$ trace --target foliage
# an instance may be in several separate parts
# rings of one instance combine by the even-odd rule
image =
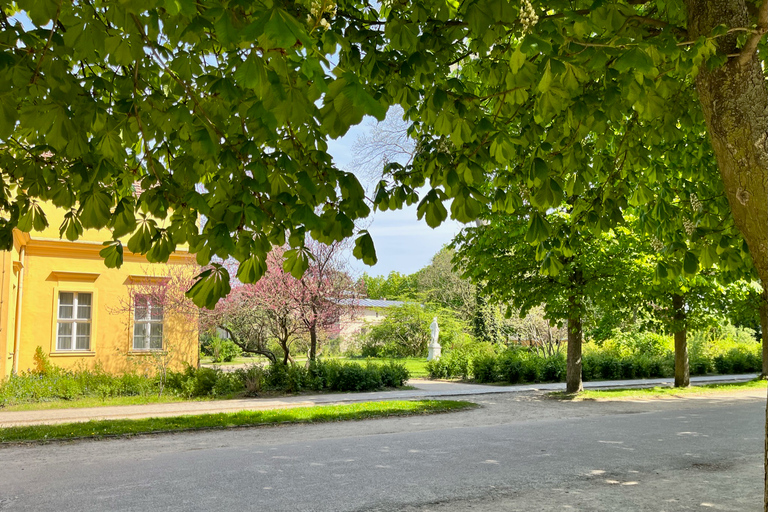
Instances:
[[[160,387],[160,380],[158,376],[153,377],[135,373],[127,373],[120,375],[113,375],[104,371],[100,366],[90,369],[65,370],[50,364],[45,372],[30,371],[11,376],[0,384],[0,407],[25,403],[44,402],[62,400],[73,400],[85,397],[93,397],[106,398],[120,396],[147,396],[157,394]]]
[[[475,286],[468,280],[463,278],[460,270],[455,269],[453,264],[454,250],[448,247],[444,247],[432,257],[430,264],[421,269],[416,275],[420,295],[425,301],[456,312],[461,320],[470,321],[473,317],[477,308],[475,295],[476,291]]]
[[[365,288],[367,297],[373,299],[404,300],[414,300],[417,298],[418,286],[418,274],[405,275],[395,271],[391,271],[386,277],[380,276],[371,276],[366,273],[361,277],[362,283]]]
[[[242,353],[242,349],[230,339],[223,339],[216,336],[213,336],[208,344],[208,355],[210,355],[213,363],[230,362],[236,357],[240,356]]]
[[[516,383],[537,382],[562,382],[565,378],[565,359],[562,354],[540,355],[530,347],[515,345],[498,353],[490,345],[477,343],[468,345],[458,350],[446,351],[439,360],[426,363],[430,378],[459,378],[483,383],[500,382]],[[583,380],[607,380],[670,377],[674,375],[673,341],[671,337],[647,332],[626,332],[615,330],[611,338],[598,344],[588,344],[583,357]],[[689,340],[690,354],[690,370],[692,375],[760,372],[761,368],[761,346],[754,339],[750,331],[726,325],[703,332],[695,331]]]
[[[369,214],[362,187],[352,174],[335,168],[327,151],[327,138],[340,136],[367,114],[383,120],[387,104],[353,72],[357,68],[346,52],[352,48],[328,22],[335,20],[335,4],[278,6],[270,4],[207,4],[205,10],[188,3],[103,4],[24,1],[3,6],[2,73],[6,77],[0,96],[0,167],[12,183],[0,179],[0,207],[3,212],[1,246],[8,247],[13,227],[42,229],[48,222],[37,201],[51,201],[68,212],[60,234],[74,240],[87,228],[110,228],[114,237],[101,252],[110,266],[121,265],[124,239],[130,252],[147,255],[151,261],[165,261],[177,246],[187,243],[201,265],[233,255],[241,263],[238,278],[245,283],[258,279],[271,246],[292,243],[283,260],[286,269],[299,276],[311,259],[305,251],[303,232],[327,244],[355,234],[354,221]],[[211,305],[229,289],[221,271],[208,272],[190,293],[198,305]],[[370,235],[361,232],[354,251],[368,264],[376,261]],[[133,183],[140,182],[141,192],[136,194]],[[327,67],[331,55],[337,64]]]
[[[466,323],[456,318],[452,311],[441,309],[426,308],[414,303],[407,303],[401,306],[387,309],[387,315],[382,322],[371,326],[365,334],[362,344],[362,356],[367,357],[425,357],[427,353],[427,346],[431,337],[431,333],[429,327],[433,318],[437,317],[440,330],[439,343],[444,347],[450,347],[456,344],[464,343],[468,338],[468,327]]]
[[[50,359],[41,346],[37,346],[33,358],[35,365],[35,373],[42,375],[47,375],[51,373],[54,369],[54,365],[51,363]]]
[[[334,361],[315,360],[310,362],[307,366],[277,363],[265,367],[254,365],[238,369],[234,372],[225,372],[217,368],[207,368],[195,369],[189,366],[182,372],[171,373],[168,386],[180,395],[188,397],[217,397],[243,394],[254,397],[263,392],[297,393],[307,391],[341,391],[350,392],[379,390],[385,387],[402,387],[410,376],[404,365],[394,362],[382,365],[371,363],[364,366],[357,363],[342,363]]]
[[[275,248],[267,258],[266,267],[260,280],[253,284],[236,284],[231,293],[212,310],[203,312],[203,327],[208,330],[223,329],[244,352],[262,355],[274,363],[280,358],[284,364],[292,360],[292,346],[297,342],[306,338],[308,342],[310,359],[316,355],[319,341],[324,339],[324,331],[337,323],[341,315],[345,313],[354,315],[356,308],[354,303],[348,304],[345,300],[354,302],[355,288],[342,259],[343,244],[326,245],[313,242],[307,244],[312,258],[307,271],[298,279],[282,268],[281,260],[286,248]]]

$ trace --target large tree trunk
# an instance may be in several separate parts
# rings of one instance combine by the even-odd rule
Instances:
[[[756,54],[733,57],[723,66],[710,71],[704,65],[695,83],[735,223],[747,242],[753,260],[764,287],[768,287],[768,89],[761,64]],[[686,0],[688,12],[688,35],[690,40],[709,34],[714,27],[723,24],[731,28],[752,26],[745,0]],[[737,31],[716,40],[719,55],[742,54],[743,50],[737,46]],[[768,512],[768,408],[766,414],[764,511]],[[766,4],[763,0],[757,25],[762,29],[766,28],[765,10]],[[754,52],[756,46],[751,34],[744,49]]]
[[[745,54],[744,58],[735,56],[728,59],[727,64],[710,71],[704,65],[696,81],[696,87],[735,223],[745,239],[763,284],[768,286],[768,89],[760,62],[756,54]],[[687,0],[689,40],[695,40],[700,36],[709,34],[714,27],[723,24],[729,27],[751,27],[755,18],[750,18],[745,0]],[[719,55],[739,55],[743,51],[736,45],[739,32],[715,39]]]
[[[685,324],[686,319],[685,306],[685,298],[681,295],[675,294],[673,297],[674,321],[675,325],[674,342],[675,346],[675,387],[688,387],[690,383],[689,362],[687,344],[687,332]]]
[[[761,377],[765,378],[768,377],[768,290],[764,287],[761,297],[759,312],[760,312],[761,333],[762,353],[762,373]]]

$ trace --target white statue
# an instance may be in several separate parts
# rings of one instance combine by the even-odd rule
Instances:
[[[431,337],[431,341],[428,347],[428,355],[427,360],[439,359],[441,352],[441,346],[438,342],[439,334],[439,328],[437,320],[437,317],[434,317],[432,322],[430,325]]]

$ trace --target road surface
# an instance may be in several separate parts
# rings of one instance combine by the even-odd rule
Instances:
[[[478,410],[442,415],[340,423],[140,437],[131,439],[1,448],[0,455],[0,510],[68,511],[73,510],[116,510],[413,511],[478,511],[621,510],[677,511],[700,510],[760,511],[762,492],[763,390],[751,394],[638,402],[563,402],[546,399],[534,392],[465,397],[483,405]]]

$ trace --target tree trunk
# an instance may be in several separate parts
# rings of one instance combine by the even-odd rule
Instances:
[[[567,360],[566,375],[566,392],[571,394],[583,391],[582,378],[582,322],[580,308],[576,301],[576,297],[572,294],[569,298],[569,315],[567,328],[568,332]],[[576,271],[571,281],[577,284],[580,280],[580,272]]]
[[[676,293],[672,298],[673,299],[674,319],[675,331],[674,335],[675,351],[675,387],[688,387],[690,383],[689,365],[687,343],[687,332],[685,324],[686,319],[685,304],[685,297]]]
[[[730,58],[725,65],[710,71],[704,65],[696,81],[697,90],[735,223],[746,241],[764,288],[768,287],[768,91],[760,60],[755,54],[739,58]],[[745,0],[686,0],[688,12],[688,35],[691,40],[710,33],[713,28],[722,24],[732,28],[752,26]],[[742,50],[737,46],[737,32],[717,39],[718,53],[722,55],[741,54]],[[768,408],[766,417],[764,511],[768,512]],[[757,21],[764,27],[765,18]],[[745,48],[755,49],[748,43]]]
[[[725,65],[712,70],[703,65],[696,81],[696,87],[735,223],[747,242],[753,260],[763,285],[768,285],[768,89],[759,59],[755,53],[747,58],[730,57]],[[700,36],[709,34],[714,27],[723,24],[729,27],[751,27],[755,20],[750,18],[745,0],[687,0],[689,40],[695,40]],[[715,40],[720,55],[738,55],[742,51],[737,45],[737,31]]]
[[[582,325],[580,316],[568,319],[568,336],[566,386],[566,392],[571,393],[581,392],[583,390],[582,379]]]
[[[309,328],[310,342],[309,361],[313,361],[316,359],[317,349],[317,329],[314,325]]]
[[[762,354],[762,373],[761,377],[764,378],[768,377],[768,290],[764,287],[763,294],[762,292],[759,311],[760,313],[761,332]]]

